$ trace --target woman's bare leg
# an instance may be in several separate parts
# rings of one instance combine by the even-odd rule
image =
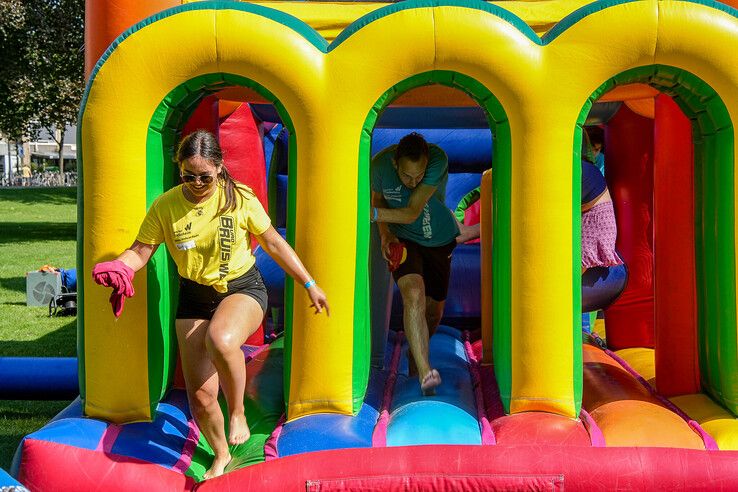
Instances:
[[[207,479],[222,475],[225,467],[231,459],[224,431],[224,418],[218,402],[218,376],[205,347],[205,340],[208,328],[209,322],[205,320],[187,319],[177,319],[176,324],[176,330],[184,378],[191,412],[200,430],[215,453],[215,457],[211,466],[203,476]]]
[[[245,416],[244,399],[246,376],[244,357],[241,347],[248,337],[256,331],[264,316],[261,307],[255,299],[244,294],[232,294],[224,299],[219,305],[210,323],[205,343],[209,356],[217,370],[221,387],[228,405],[229,419],[229,427],[228,442],[232,445],[242,444],[249,439],[250,433]]]

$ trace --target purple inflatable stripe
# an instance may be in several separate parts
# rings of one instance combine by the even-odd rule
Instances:
[[[102,435],[98,444],[96,451],[100,451],[106,453],[111,453],[114,444],[118,436],[122,430],[122,426],[115,424],[110,424],[106,429]]]
[[[269,348],[269,344],[264,344],[257,347],[253,346],[243,345],[241,348],[245,358],[245,363],[249,362],[255,358],[264,351]]]
[[[199,429],[194,421],[191,417],[188,422],[189,433],[183,446],[182,453],[179,459],[172,468],[184,474],[189,468],[191,464],[193,455],[197,447],[200,434]]]
[[[391,404],[400,360],[402,341],[404,337],[404,332],[398,332],[395,343],[389,374],[385,386],[385,390],[379,417],[372,436],[372,447],[386,447],[387,431],[390,416],[389,411]]]
[[[478,361],[474,353],[470,340],[469,331],[464,331],[464,346],[469,363],[469,367],[473,385],[482,442],[483,445],[492,445],[496,444],[496,440],[485,410],[484,403],[484,399],[481,387],[481,380]]]
[[[280,418],[274,430],[265,443],[264,448],[265,457],[265,461],[270,461],[279,458],[278,445],[278,441],[285,423],[286,421],[286,416],[283,414]]]
[[[603,433],[595,421],[587,411],[582,408],[580,414],[580,418],[586,429],[590,437],[590,442],[593,447],[606,447],[606,442]]]

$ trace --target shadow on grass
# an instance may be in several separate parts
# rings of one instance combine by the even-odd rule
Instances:
[[[14,277],[12,278],[0,278],[0,287],[5,289],[25,293],[26,291],[26,277]],[[0,304],[7,305],[26,305],[22,302],[0,302]]]
[[[8,340],[2,342],[2,356],[11,357],[74,357],[75,353],[68,353],[71,347],[76,347],[77,331],[77,321],[76,317],[70,317],[68,322],[59,328],[48,333],[35,340],[26,340],[22,341]]]
[[[22,242],[32,242],[58,240],[76,240],[76,236],[77,224],[70,222],[2,222],[3,233],[0,237],[0,244]]]
[[[58,188],[16,188],[0,189],[0,201],[8,201],[30,205],[45,204],[53,205],[58,204],[76,204],[77,200],[77,188],[60,187]]]

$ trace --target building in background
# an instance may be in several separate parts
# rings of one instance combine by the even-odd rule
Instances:
[[[53,137],[45,130],[41,130],[37,140],[20,144],[0,138],[0,182],[4,185],[19,185],[23,164],[27,164],[31,166],[33,173],[52,172],[58,172],[58,146]],[[65,172],[76,172],[77,145],[76,140],[76,126],[71,126],[66,129],[62,151],[64,158],[64,166]]]

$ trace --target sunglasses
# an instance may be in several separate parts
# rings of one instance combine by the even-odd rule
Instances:
[[[189,183],[194,182],[199,180],[203,184],[209,184],[213,182],[214,176],[210,174],[197,175],[189,174],[181,174],[182,181]]]

